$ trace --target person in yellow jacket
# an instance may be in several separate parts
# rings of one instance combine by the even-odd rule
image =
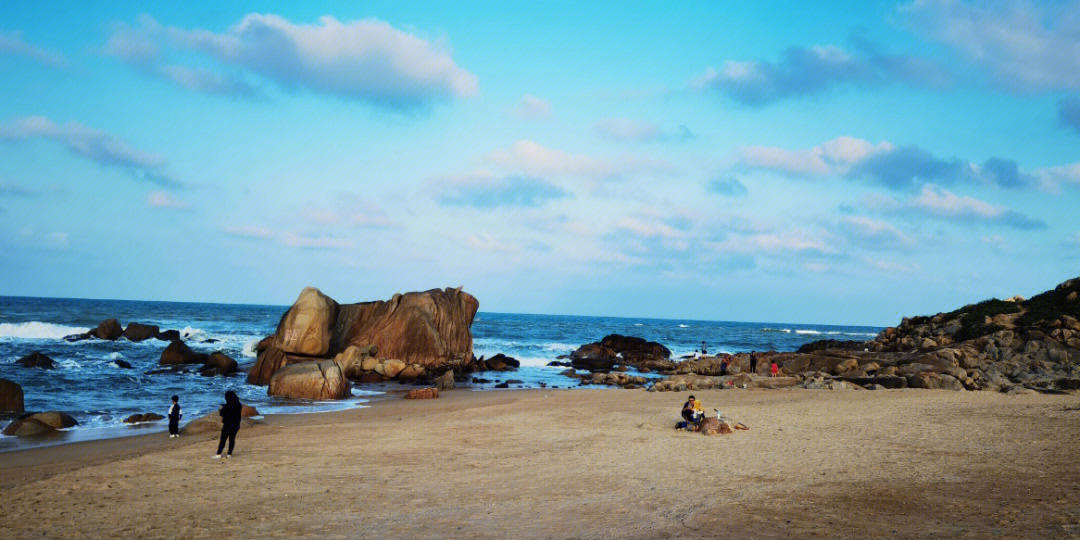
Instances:
[[[703,406],[700,401],[696,400],[695,396],[691,395],[683,406],[682,413],[683,418],[689,423],[697,425],[703,420],[704,416]]]

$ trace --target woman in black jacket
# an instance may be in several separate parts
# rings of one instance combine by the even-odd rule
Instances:
[[[222,431],[217,454],[212,457],[220,460],[222,451],[225,446],[226,440],[228,440],[228,453],[225,458],[230,458],[235,445],[235,437],[240,427],[242,405],[239,400],[237,395],[234,391],[230,390],[225,393],[225,399],[226,403],[221,406],[219,413],[222,418]]]

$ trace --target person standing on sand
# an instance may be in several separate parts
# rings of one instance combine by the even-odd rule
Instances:
[[[216,455],[212,456],[215,459],[220,459],[222,451],[225,446],[226,440],[228,440],[228,452],[225,457],[230,459],[234,448],[235,441],[235,437],[240,427],[242,405],[239,400],[237,395],[234,391],[230,390],[225,393],[226,403],[221,406],[219,414],[222,418],[222,429],[220,441]]]
[[[175,438],[179,437],[179,429],[178,425],[179,421],[182,416],[181,408],[178,403],[179,398],[178,395],[173,395],[171,398],[172,403],[168,412],[169,428],[170,438]]]
[[[752,374],[756,374],[757,360],[755,351],[752,351],[749,358],[750,372]]]

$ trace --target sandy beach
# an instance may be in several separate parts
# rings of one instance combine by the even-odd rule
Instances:
[[[233,459],[213,461],[214,435],[191,436],[175,440],[156,434],[3,453],[0,468],[0,526],[6,538],[771,538],[800,537],[995,538],[1080,537],[1080,474],[1075,445],[1080,422],[1080,396],[907,390],[868,392],[732,390],[696,392],[710,411],[715,407],[750,426],[752,430],[714,438],[672,429],[684,394],[618,390],[450,392],[433,401],[384,400],[366,409],[306,415],[279,415],[241,432]]]

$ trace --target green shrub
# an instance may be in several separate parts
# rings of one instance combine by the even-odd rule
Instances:
[[[1017,319],[1017,325],[1029,326],[1042,321],[1050,321],[1061,318],[1064,314],[1080,319],[1080,300],[1068,301],[1067,297],[1072,293],[1080,294],[1080,279],[1075,279],[1070,282],[1064,283],[1053,290],[1037,295],[1023,303],[1025,313]]]

